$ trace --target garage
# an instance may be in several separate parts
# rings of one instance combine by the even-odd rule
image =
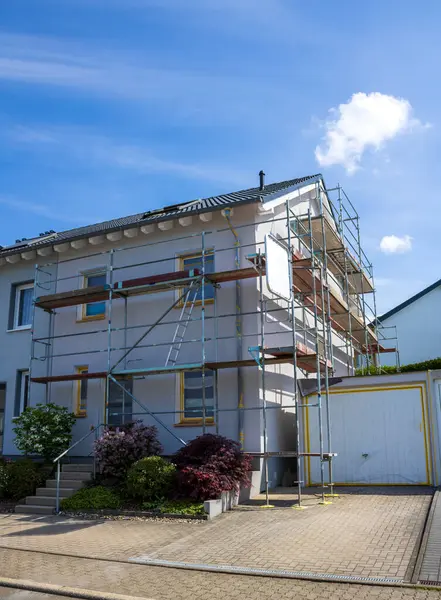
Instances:
[[[430,427],[425,383],[419,382],[414,384],[378,386],[361,386],[330,390],[330,404],[332,451],[338,454],[333,463],[335,484],[359,485],[431,485],[431,460]],[[318,410],[313,407],[304,409],[303,430],[305,452],[316,452],[319,448]],[[319,458],[304,458],[304,478],[307,485],[320,484],[320,471]],[[313,405],[317,403],[317,396],[310,396],[305,403]],[[328,447],[325,422],[323,426],[325,451]],[[325,475],[328,480],[328,470],[325,465]]]

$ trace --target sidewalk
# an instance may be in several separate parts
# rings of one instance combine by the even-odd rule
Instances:
[[[272,600],[276,599],[293,600],[305,599],[310,600],[354,600],[430,600],[437,600],[440,596],[440,592],[392,587],[385,587],[327,583],[285,579],[208,573],[172,569],[58,556],[50,556],[42,553],[11,550],[0,550],[0,563],[3,576],[18,578],[25,577],[37,582],[63,585],[103,592],[114,592],[158,600],[250,600]]]

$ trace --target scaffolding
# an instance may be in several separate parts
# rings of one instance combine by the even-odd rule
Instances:
[[[173,242],[190,244],[200,263],[197,268],[175,268],[176,256],[133,262],[115,261],[125,252],[151,249],[170,240],[116,248],[36,266],[29,385],[29,399],[36,384],[44,384],[46,402],[51,401],[52,386],[59,382],[99,379],[105,381],[105,422],[147,414],[182,445],[186,443],[166,421],[169,416],[188,414],[189,410],[154,410],[136,396],[128,382],[153,376],[196,371],[202,375],[202,404],[196,410],[203,434],[213,423],[218,434],[220,413],[237,412],[238,438],[243,451],[257,458],[263,472],[266,503],[269,507],[269,460],[275,457],[296,459],[298,507],[302,508],[302,459],[319,458],[320,467],[321,503],[334,494],[331,412],[329,388],[335,381],[336,348],[343,352],[348,375],[353,374],[357,359],[362,369],[381,368],[379,357],[382,352],[396,351],[381,345],[377,320],[372,266],[361,248],[358,214],[341,187],[325,190],[319,181],[305,213],[300,213],[297,199],[284,201],[281,212],[264,222],[279,230],[277,237],[288,253],[291,294],[286,302],[272,296],[266,284],[267,267],[264,240],[256,239],[247,245],[239,241],[243,232],[256,229],[260,221],[233,226],[229,209],[225,210],[226,227],[173,238]],[[106,302],[106,326],[92,331],[56,333],[55,322],[58,314],[66,307],[80,307],[95,302]],[[268,442],[268,412],[293,408],[295,415],[292,450],[269,451]],[[58,277],[60,266],[83,260],[105,261],[106,283],[98,286],[73,289],[70,284],[79,274]],[[129,324],[131,298],[174,291],[174,299],[153,322]],[[267,367],[288,363],[292,368],[291,403],[267,406]],[[104,352],[106,367],[98,371],[54,373],[54,360]],[[236,369],[238,376],[238,395],[236,408],[220,407],[218,395],[218,373],[225,369]],[[245,413],[256,410],[261,417],[263,448],[258,452],[247,451],[244,435]],[[313,453],[301,446],[302,412],[317,408],[319,437],[317,447]],[[259,369],[261,380],[261,398],[258,406],[245,406],[242,370],[254,367]],[[70,341],[81,336],[106,337],[105,347],[91,348],[89,340],[79,351],[55,353],[56,346],[68,347]],[[245,312],[241,301],[242,284],[248,280],[255,280],[258,291],[257,307]],[[235,309],[232,313],[219,311],[218,291],[231,281],[235,288]],[[218,271],[208,268],[208,257],[215,259],[226,252],[234,252],[234,268]],[[303,400],[299,390],[299,381],[314,375],[314,404]],[[162,348],[168,352],[162,365],[145,358],[128,359],[138,350],[160,353]],[[236,352],[227,360],[219,360],[219,342],[236,339]],[[145,343],[151,332],[165,326],[175,330],[169,339]],[[122,410],[116,413],[111,410],[111,386],[121,390]],[[197,360],[179,362],[186,344],[199,347]],[[232,234],[233,244],[221,248],[209,243],[218,235]],[[235,319],[235,335],[219,335],[223,319]],[[48,316],[43,324],[48,333],[37,337],[37,311],[44,311]],[[207,406],[207,371],[213,374],[213,406]],[[255,318],[256,329],[245,334],[242,326],[244,318]],[[114,322],[115,303],[123,303],[122,326]],[[126,279],[119,276],[135,268],[143,276]],[[245,359],[243,344],[247,337],[253,338]],[[147,363],[135,368],[129,367],[130,360]],[[127,338],[138,330],[143,331],[133,342]],[[115,336],[122,340],[122,346],[114,346]],[[284,343],[271,343],[275,336]],[[207,298],[208,285],[213,297]],[[196,325],[200,334],[193,337]],[[334,192],[338,198],[333,202],[331,196]],[[140,412],[132,412],[135,404]],[[157,274],[146,275],[153,269]]]

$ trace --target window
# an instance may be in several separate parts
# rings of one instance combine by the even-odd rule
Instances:
[[[80,320],[88,320],[101,319],[105,318],[106,304],[104,300],[99,302],[94,302],[82,305],[81,308]],[[102,270],[98,271],[83,273],[83,288],[98,286],[104,286],[106,283],[106,272]]]
[[[131,378],[130,380],[120,381],[121,386],[111,380],[109,383],[109,397],[107,405],[107,421],[109,425],[120,425],[132,422],[132,399],[130,395],[133,391],[133,381]]]
[[[18,416],[28,407],[29,403],[29,370],[18,370],[17,375],[16,396],[15,405],[14,416]]]
[[[25,283],[14,286],[13,299],[13,316],[12,329],[30,329],[32,322],[33,285],[33,283]]]
[[[202,254],[194,254],[196,255],[180,256],[180,266],[181,270],[189,270],[196,269],[202,271]],[[213,251],[210,251],[205,254],[205,274],[214,273],[214,255]],[[214,298],[214,286],[210,283],[205,283],[205,301],[212,302]],[[202,300],[202,286],[196,294],[196,301],[200,303]],[[184,289],[180,289],[180,295],[184,294]]]
[[[85,417],[87,413],[88,382],[88,379],[81,379],[75,382],[76,385],[74,402],[75,408],[75,415],[78,417]],[[83,373],[88,373],[88,366],[77,366],[76,369],[76,373],[80,374]]]
[[[203,414],[203,386],[202,388],[203,381],[202,372],[194,371],[196,372],[185,372],[181,373],[181,405],[180,422],[187,423],[202,422]],[[206,422],[214,422],[214,372],[210,370],[205,370],[205,410]]]

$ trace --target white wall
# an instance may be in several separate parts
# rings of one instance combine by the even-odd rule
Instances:
[[[396,326],[397,332],[400,361],[401,365],[429,360],[441,356],[441,321],[438,317],[441,300],[441,287],[439,287],[414,302],[382,322],[385,327]],[[387,353],[380,356],[381,365],[396,365],[395,353]],[[396,347],[396,340],[380,341],[386,347]],[[394,330],[384,329],[384,335],[394,335]]]

